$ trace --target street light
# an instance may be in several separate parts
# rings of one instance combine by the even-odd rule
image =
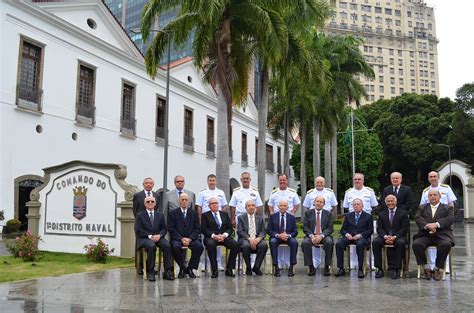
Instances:
[[[171,52],[171,32],[167,32],[162,30],[150,29],[149,32],[162,33],[167,34],[167,54],[167,63],[166,86],[166,101],[165,106],[164,129],[164,150],[163,173],[162,199],[162,209],[166,220],[168,214],[166,207],[165,209],[166,199],[167,184],[168,166],[168,159],[169,137],[169,133],[168,129],[169,121],[169,104],[170,96],[169,98],[170,84],[170,74]],[[135,34],[141,33],[141,29],[134,28],[129,31]]]
[[[449,145],[445,144],[436,144],[436,145],[444,147],[447,147],[448,149],[449,166],[450,177],[449,178],[450,183],[450,187],[453,188],[452,183],[452,178],[451,161],[451,149]]]

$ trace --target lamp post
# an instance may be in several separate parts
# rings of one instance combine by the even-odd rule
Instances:
[[[169,124],[169,103],[170,99],[169,95],[170,87],[170,74],[171,52],[171,32],[161,31],[163,30],[150,29],[149,31],[151,32],[167,34],[167,62],[166,85],[166,101],[165,105],[164,128],[164,148],[163,171],[163,179],[162,194],[161,203],[164,215],[166,220],[168,214],[167,209],[165,206],[167,202],[166,196],[167,188],[168,162],[169,136],[168,126]],[[136,34],[141,33],[141,29],[137,29],[133,28],[135,29],[130,29],[131,32]]]
[[[449,168],[450,175],[449,179],[450,183],[450,187],[453,188],[452,185],[452,177],[451,160],[451,149],[449,145],[445,144],[436,144],[436,145],[444,147],[447,147],[448,149]]]

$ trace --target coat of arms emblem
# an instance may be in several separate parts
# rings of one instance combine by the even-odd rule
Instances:
[[[74,197],[73,198],[73,216],[78,220],[80,220],[86,217],[87,203],[87,195],[86,197],[87,190],[88,189],[83,186],[80,186],[73,188]]]

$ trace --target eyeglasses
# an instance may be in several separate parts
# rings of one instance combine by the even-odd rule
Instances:
[[[175,183],[182,183],[185,181],[183,180],[176,180]]]
[[[147,203],[155,203],[155,201],[149,200],[147,201],[145,202]]]

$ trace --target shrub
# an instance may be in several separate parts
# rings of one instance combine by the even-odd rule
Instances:
[[[6,222],[6,228],[8,233],[14,233],[18,232],[21,225],[21,222],[17,219],[11,219]]]
[[[35,261],[39,254],[40,253],[38,247],[39,241],[41,240],[39,236],[35,236],[29,232],[23,234],[15,239],[7,242],[7,247],[9,251],[15,258],[20,257],[23,261],[27,262],[31,262]]]
[[[106,263],[107,259],[107,257],[111,255],[114,251],[114,247],[110,249],[108,245],[103,242],[101,238],[97,238],[97,243],[93,243],[93,237],[90,237],[91,243],[87,245],[84,246],[85,251],[88,259],[96,263]]]

